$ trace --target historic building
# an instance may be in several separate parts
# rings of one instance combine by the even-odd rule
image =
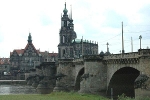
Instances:
[[[98,53],[98,43],[91,41],[81,39],[77,39],[77,35],[75,31],[74,30],[74,26],[72,16],[72,10],[70,16],[70,18],[67,13],[68,11],[66,7],[66,3],[65,2],[65,7],[63,11],[63,16],[61,16],[61,28],[59,34],[59,36],[60,40],[58,45],[59,59],[72,58],[78,58],[83,55],[89,55],[93,54],[97,55]]]
[[[10,67],[10,63],[9,60],[11,59],[7,58],[0,58],[0,75],[4,75],[4,73],[5,71],[5,74],[9,74]]]
[[[43,52],[40,52],[41,56],[42,56],[41,61],[44,62],[54,62],[58,60],[58,56],[57,58],[58,53],[53,53],[55,52],[50,53],[47,51]]]
[[[12,67],[17,67],[19,69],[24,70],[28,70],[35,67],[35,66],[40,64],[41,55],[40,54],[39,50],[36,50],[32,42],[32,38],[30,33],[29,32],[28,41],[28,42],[25,48],[25,49],[12,50],[14,51],[10,53],[10,61],[12,65]]]
[[[10,52],[10,61],[12,68],[15,68],[21,71],[27,71],[34,68],[39,65],[43,62],[47,62],[56,61],[57,59],[57,53],[49,53],[48,51],[42,52],[39,51],[41,50],[37,50],[34,46],[32,42],[32,37],[30,33],[29,34],[27,42],[28,40],[28,42],[25,48],[23,49],[16,49],[12,51],[14,52]]]

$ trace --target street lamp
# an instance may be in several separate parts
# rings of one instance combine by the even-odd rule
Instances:
[[[140,50],[141,48],[141,42],[142,36],[141,35],[139,36],[140,42]]]

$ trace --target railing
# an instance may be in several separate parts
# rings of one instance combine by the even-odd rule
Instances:
[[[150,49],[139,49],[138,53],[140,54],[138,55],[146,56],[150,56]]]
[[[83,60],[83,58],[77,58],[79,59],[74,59],[73,62],[82,62]]]
[[[104,56],[104,60],[111,59],[115,59],[128,58],[137,58],[141,55],[138,54],[138,52],[133,52],[131,53],[124,53],[123,55],[121,54],[113,54],[106,56]]]

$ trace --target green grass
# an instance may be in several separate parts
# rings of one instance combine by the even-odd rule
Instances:
[[[121,95],[117,97],[119,98],[116,100],[150,100],[150,97],[137,97],[136,99],[128,97],[124,94]]]
[[[67,93],[65,92],[54,92],[50,94],[44,94],[46,95],[42,94],[30,94],[32,95],[28,94],[30,95],[25,94],[13,95],[0,95],[0,100],[108,100],[110,99],[97,95],[85,94],[81,94],[74,92]]]

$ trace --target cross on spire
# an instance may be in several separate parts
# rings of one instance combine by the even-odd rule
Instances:
[[[107,52],[109,52],[109,48],[108,47],[109,43],[107,42],[106,46],[107,44]]]
[[[65,3],[65,10],[66,8],[66,1]]]
[[[140,42],[140,50],[141,48],[141,42],[142,36],[141,35],[139,36]]]

